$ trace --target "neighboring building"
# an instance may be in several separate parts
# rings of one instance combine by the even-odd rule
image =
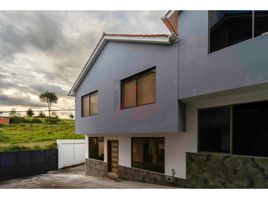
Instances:
[[[170,11],[162,19],[172,34],[138,35],[116,34],[104,34],[74,85],[69,94],[75,96],[76,110],[76,133],[85,134],[88,145],[86,171],[87,175],[107,175],[107,171],[117,174],[119,178],[189,187],[268,187],[268,124],[266,120],[268,113],[268,34],[268,11]]]
[[[1,117],[0,115],[0,125],[8,125],[10,122],[9,117]]]

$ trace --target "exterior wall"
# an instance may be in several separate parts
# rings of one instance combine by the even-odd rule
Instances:
[[[165,137],[165,175],[167,175],[171,176],[172,174],[172,169],[175,169],[176,172],[175,177],[185,177],[184,173],[186,165],[186,164],[181,165],[181,162],[185,163],[186,162],[181,159],[185,159],[185,153],[182,157],[180,152],[181,148],[185,147],[186,146],[181,147],[177,144],[181,143],[179,141],[181,137],[180,136],[185,134],[167,133],[162,134],[158,133],[158,134],[147,133],[145,134],[130,134],[124,135],[126,134],[116,135],[105,135],[104,138],[104,162],[107,163],[107,141],[110,140],[118,140],[119,142],[119,165],[121,166],[130,168],[131,166],[131,137]],[[98,135],[99,138],[102,135]]]
[[[232,155],[221,154],[189,153],[187,155],[187,184],[192,187],[213,188],[268,188],[268,178],[267,180],[268,172],[268,158],[253,157]]]
[[[4,124],[5,125],[9,124],[9,120],[10,121],[8,117],[0,117],[0,124]]]
[[[166,181],[166,177],[158,173],[153,172],[148,175],[149,172],[145,170],[136,170],[135,168],[131,168],[131,137],[165,137],[165,171],[164,175],[168,176],[172,175],[171,170],[175,169],[176,173],[175,176],[176,178],[175,185],[182,187],[225,187],[222,185],[211,182],[207,185],[207,175],[217,182],[220,180],[215,171],[211,171],[211,174],[206,175],[206,173],[197,175],[198,162],[200,162],[201,170],[205,170],[206,165],[203,158],[197,159],[192,161],[192,156],[189,157],[189,153],[197,153],[197,147],[198,143],[197,141],[198,133],[197,135],[198,126],[197,117],[199,108],[203,108],[252,102],[268,100],[268,84],[245,88],[243,88],[194,98],[187,99],[187,114],[186,118],[187,124],[187,132],[180,134],[169,133],[161,134],[139,134],[113,135],[105,136],[105,153],[104,162],[107,162],[107,140],[119,140],[119,164],[121,169],[120,171],[126,173],[120,176],[121,178],[139,181],[150,182],[154,180],[158,183],[165,184],[170,184]],[[226,187],[250,187],[247,181],[243,181],[240,183],[236,183],[232,186],[228,183],[232,181],[228,179],[225,186]],[[244,159],[243,163],[248,163],[251,167],[248,171],[255,170],[252,166],[252,159],[255,157],[249,157],[249,159]],[[254,187],[261,187],[261,182],[263,179],[261,178],[260,182],[255,184]],[[241,156],[228,155],[234,159],[240,159]],[[213,160],[211,168],[215,167],[215,160]],[[221,159],[220,163],[216,166],[222,166]],[[227,174],[233,174],[230,170]],[[222,156],[228,156],[225,154],[220,154]],[[267,161],[259,161],[263,163]],[[242,172],[246,174],[246,170]],[[143,177],[148,176],[148,179]],[[255,173],[261,173],[260,171]]]
[[[178,50],[177,43],[171,46],[150,44],[121,43],[117,42],[108,42],[93,66],[76,92],[75,104],[76,114],[76,133],[81,134],[111,134],[124,133],[122,134],[133,133],[160,132],[178,132],[178,93]],[[156,66],[156,103],[127,109],[120,109],[120,80],[150,68]],[[97,115],[86,117],[81,117],[81,96],[96,90],[99,92],[99,111]]]
[[[99,160],[91,159],[87,158],[86,160],[85,173],[87,176],[106,176],[107,174],[107,163]]]
[[[186,11],[180,13],[179,18],[179,85],[178,91],[179,95],[179,99],[183,99],[200,95],[221,91],[264,83],[268,82],[268,70],[267,66],[268,62],[267,50],[268,42],[268,34],[247,40],[212,53],[208,53],[209,45],[208,11]]]

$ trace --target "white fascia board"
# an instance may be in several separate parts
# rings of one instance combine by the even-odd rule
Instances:
[[[90,69],[105,45],[108,41],[120,42],[135,43],[155,44],[170,45],[172,42],[171,38],[173,37],[173,34],[170,34],[170,36],[164,37],[165,36],[159,37],[137,37],[115,36],[103,35],[86,64],[78,77],[72,88],[68,94],[70,96],[75,96],[75,92],[86,75],[87,73]]]

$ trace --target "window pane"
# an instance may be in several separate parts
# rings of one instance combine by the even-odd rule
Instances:
[[[89,116],[89,95],[82,97],[82,116]]]
[[[132,167],[154,171],[162,173],[164,173],[164,138],[132,138]]]
[[[268,156],[268,125],[267,121],[268,111],[268,101],[263,102],[251,103],[246,104],[236,105],[233,106],[233,154],[256,156]]]
[[[129,80],[123,81],[122,86],[122,107],[124,108],[136,106],[136,79],[131,79],[133,80]]]
[[[96,91],[94,94],[93,92],[90,96],[90,115],[93,115],[98,113],[98,94]]]
[[[139,77],[138,80],[138,105],[146,104],[155,102],[156,98],[156,77],[155,70],[150,70],[152,71],[147,72]]]
[[[255,11],[255,36],[258,36],[264,33],[268,32],[268,11]]]
[[[89,158],[97,159],[100,160],[104,160],[104,137],[89,137]]]
[[[252,11],[210,11],[209,14],[210,22],[209,26],[210,30],[210,52],[212,52],[226,47],[240,42],[248,39],[252,38]]]
[[[217,152],[230,152],[230,108],[228,107],[223,107],[219,108],[215,108],[205,109],[199,110],[199,149],[200,151]]]

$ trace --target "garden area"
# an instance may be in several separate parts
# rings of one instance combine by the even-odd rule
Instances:
[[[74,132],[74,125],[75,121],[72,119],[60,119],[57,117],[46,117],[42,118],[32,117],[21,117],[15,116],[10,118],[10,125],[0,125],[0,152],[7,151],[35,150],[39,150],[56,149],[56,139],[84,139],[84,135],[76,135]]]

